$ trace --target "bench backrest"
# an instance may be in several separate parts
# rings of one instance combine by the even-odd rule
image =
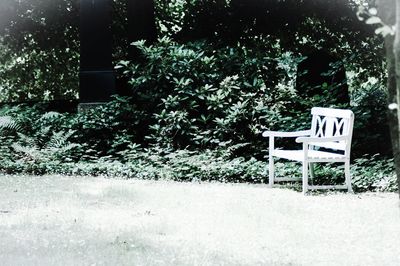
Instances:
[[[353,131],[354,115],[352,111],[348,110],[329,108],[314,107],[311,111],[312,116],[311,135],[313,137],[327,137],[342,136],[346,136],[346,139],[343,141],[334,142],[316,143],[310,143],[311,145],[326,148],[337,150],[341,150],[345,152],[345,154],[349,156],[350,152],[352,135]]]

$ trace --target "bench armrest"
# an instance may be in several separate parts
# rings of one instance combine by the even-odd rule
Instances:
[[[288,132],[270,131],[266,131],[262,133],[262,136],[265,137],[293,137],[306,136],[311,134],[311,130],[304,130],[302,131]]]
[[[348,138],[348,136],[338,136],[334,137],[300,137],[296,138],[296,142],[298,143],[319,142],[331,142],[347,140]]]

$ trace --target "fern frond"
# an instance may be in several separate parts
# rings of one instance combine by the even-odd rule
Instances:
[[[49,135],[51,130],[51,126],[47,126],[39,129],[39,131],[35,133],[35,140],[37,145],[41,147],[46,146]]]
[[[22,133],[18,132],[17,131],[18,138],[19,136],[19,141],[25,145],[27,146],[36,147],[37,145],[35,139]]]
[[[19,124],[10,116],[1,116],[0,119],[0,130],[5,129],[19,131],[21,128]]]
[[[66,145],[65,145],[61,147],[60,147],[58,152],[61,153],[61,154],[71,150],[77,147],[78,147],[82,146],[76,143],[70,143]]]
[[[36,146],[24,146],[18,143],[15,143],[10,146],[16,151],[16,152],[22,154],[24,159],[27,160],[36,160],[40,159],[41,155],[41,153]]]
[[[49,148],[62,148],[67,145],[68,145],[68,140],[75,131],[69,130],[71,131],[65,132],[66,131],[61,131],[53,133],[53,134],[49,140],[46,144],[46,147]]]
[[[48,142],[45,144],[46,148],[57,148],[61,147],[66,143],[67,139],[65,136],[65,132],[64,131],[54,132],[53,134],[50,138]]]
[[[48,126],[40,128],[39,133],[39,134],[44,136],[45,135],[46,135],[50,132],[51,128],[51,126]]]
[[[51,112],[46,112],[46,113],[42,115],[40,119],[53,119],[61,115],[60,113],[53,111],[49,111]]]

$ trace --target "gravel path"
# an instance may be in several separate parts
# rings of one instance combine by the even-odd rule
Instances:
[[[0,265],[7,265],[317,265],[400,265],[400,211],[398,195],[389,193],[346,194],[342,193],[305,197],[300,193],[285,189],[270,189],[263,185],[227,184],[204,183],[200,184],[157,181],[123,180],[96,178],[77,178],[57,176],[29,177],[0,176]]]

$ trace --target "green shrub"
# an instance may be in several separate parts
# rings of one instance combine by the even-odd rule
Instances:
[[[246,159],[242,157],[238,157],[232,158],[232,154],[237,147],[233,147],[226,149],[196,151],[183,150],[171,151],[156,147],[148,149],[141,149],[136,147],[126,154],[126,158],[128,158],[128,164],[135,165],[135,169],[140,169],[136,175],[142,178],[169,179],[180,181],[209,181],[232,182],[254,182],[258,183],[263,181],[265,177],[264,174],[265,167],[264,163],[254,158]]]
[[[356,159],[354,164],[351,169],[352,171],[352,176],[353,186],[359,191],[375,190],[382,191],[395,191],[399,189],[396,182],[396,176],[394,168],[394,163],[393,159],[388,159],[382,158],[377,154],[373,156],[366,156]]]
[[[7,133],[4,137],[13,137],[16,142],[14,146],[19,146],[20,155],[23,147],[38,150],[44,149],[48,145],[61,144],[55,141],[60,141],[65,139],[64,148],[70,147],[70,149],[63,151],[63,155],[76,162],[82,158],[88,160],[91,158],[95,160],[100,157],[107,156],[118,156],[118,152],[126,148],[129,143],[138,142],[141,124],[145,116],[134,107],[129,98],[121,97],[116,97],[113,101],[85,112],[73,113],[44,112],[44,105],[35,105],[31,107],[26,105],[11,106],[6,106],[0,109],[0,116],[6,117],[10,117],[18,127],[18,134],[15,130]],[[63,138],[68,135],[67,139]]]
[[[396,181],[396,176],[394,168],[393,159],[388,159],[377,154],[372,156],[364,156],[355,160],[351,165],[352,187],[355,192],[376,191],[387,191],[391,192],[399,190],[398,189]],[[313,185],[321,185],[344,184],[344,165],[336,163],[319,163],[315,165],[315,179],[308,182]],[[275,163],[276,169],[276,176],[281,177],[286,177],[301,178],[301,164],[299,163],[285,161],[284,163],[279,161]]]
[[[263,129],[289,131],[308,128],[310,121],[309,109],[314,106],[331,106],[324,96],[329,92],[322,87],[322,93],[310,99],[301,99],[294,88],[295,65],[302,58],[289,52],[282,52],[279,46],[267,39],[258,39],[245,45],[238,43],[229,46],[200,41],[180,45],[165,37],[158,43],[148,46],[141,42],[134,44],[142,51],[143,57],[139,63],[121,61],[117,67],[129,78],[134,96],[130,98],[116,97],[110,102],[91,110],[70,114],[45,111],[42,105],[5,107],[0,110],[0,137],[1,171],[9,173],[100,175],[187,181],[198,180],[216,180],[224,182],[266,182],[266,162],[265,158],[268,141],[260,136]],[[373,153],[385,147],[380,140],[387,139],[387,120],[384,114],[385,104],[385,95],[379,84],[368,84],[352,93],[352,108],[356,115],[353,154],[359,159],[363,153]],[[374,157],[368,160],[356,159],[353,165],[354,187],[357,191],[370,190],[395,190],[392,162]],[[342,171],[328,166],[317,166],[315,182],[321,184],[343,182]],[[284,164],[276,173],[283,176],[294,176],[300,173],[295,164]],[[290,146],[294,139],[278,140],[278,146]]]
[[[221,145],[247,144],[241,151],[250,156],[255,154],[261,158],[260,149],[266,142],[260,138],[261,129],[293,130],[305,127],[305,119],[296,119],[303,117],[310,118],[290,109],[299,99],[291,86],[292,79],[287,76],[293,72],[295,58],[288,53],[280,54],[278,47],[268,45],[268,40],[263,40],[264,50],[260,48],[260,40],[255,41],[252,45],[245,46],[239,43],[233,46],[225,46],[215,49],[215,45],[203,41],[181,45],[164,37],[159,43],[147,46],[142,42],[136,42],[135,46],[143,52],[143,59],[139,64],[122,60],[116,68],[130,78],[130,83],[135,94],[134,98],[138,103],[138,107],[148,115],[149,131],[146,137],[148,143],[176,149],[216,148]]]
[[[310,128],[310,109],[315,106],[345,108],[350,107],[336,104],[329,100],[330,91],[328,87],[322,87],[319,94],[307,99],[300,97],[295,89],[296,64],[304,58],[288,52],[282,52],[278,44],[271,44],[270,40],[261,38],[252,43],[223,46],[203,41],[184,44],[179,44],[167,38],[163,38],[156,44],[146,46],[143,41],[134,44],[143,54],[142,60],[137,63],[122,60],[116,67],[130,79],[135,101],[146,116],[147,128],[144,133],[147,143],[175,149],[213,149],[222,145],[230,145],[243,144],[243,148],[237,151],[240,156],[262,158],[267,142],[259,136],[264,129],[289,131]],[[356,115],[353,143],[353,154],[355,158],[367,154],[380,153],[391,157],[390,141],[387,145],[380,145],[380,139],[389,139],[389,133],[385,111],[386,105],[386,95],[379,82],[373,83],[363,82],[358,89],[353,89],[351,107]],[[277,144],[293,148],[293,140],[282,139]]]
[[[143,137],[141,132],[146,115],[141,111],[132,103],[130,98],[115,96],[113,101],[107,103],[86,111],[67,115],[63,121],[61,128],[65,130],[74,130],[75,134],[71,136],[71,140],[84,146],[88,157],[93,156],[94,159],[105,156],[117,156],[118,152],[125,149],[131,143],[136,142],[140,142]]]
[[[248,144],[236,144],[220,142],[214,149],[191,150],[187,149],[176,150],[156,145],[144,148],[132,141],[131,136],[125,138],[118,136],[127,130],[125,124],[133,118],[129,116],[122,120],[120,115],[127,111],[123,108],[108,120],[91,112],[69,115],[50,112],[42,114],[40,107],[18,107],[0,109],[0,114],[6,114],[0,120],[0,156],[0,172],[12,174],[20,173],[37,174],[98,175],[113,177],[118,177],[152,179],[165,179],[183,181],[249,182],[254,183],[267,182],[267,160],[241,156],[239,151]],[[352,165],[353,187],[355,191],[377,190],[382,191],[393,191],[397,189],[393,163],[393,159],[387,159],[376,155],[371,157],[366,156],[356,159]],[[317,164],[313,184],[339,184],[344,182],[344,173],[343,167],[332,164]],[[295,163],[278,163],[276,164],[277,176],[292,177],[300,177],[301,173],[300,165]],[[108,144],[101,139],[85,140],[86,136],[95,136],[99,129],[104,127],[111,141],[115,141],[114,145]],[[128,103],[127,99],[122,98],[100,108],[114,108]],[[71,131],[73,127],[83,126],[87,123],[87,132]],[[108,153],[101,150],[101,144],[107,144],[110,149]],[[90,124],[84,119],[76,119],[80,117],[88,118],[92,114],[94,119]],[[41,126],[36,123],[32,123],[34,118]],[[12,116],[16,116],[15,121]]]
[[[267,160],[258,160],[254,158],[247,159],[243,157],[231,157],[235,149],[225,149],[197,151],[182,150],[172,151],[157,147],[143,149],[135,145],[122,152],[125,162],[106,157],[99,158],[95,161],[82,160],[77,162],[70,162],[66,160],[24,160],[13,157],[3,157],[0,161],[2,173],[12,174],[25,173],[38,175],[45,174],[81,175],[127,178],[156,179],[182,181],[207,181],[230,182],[268,183],[268,177]],[[357,192],[370,191],[398,191],[393,164],[393,160],[381,158],[377,156],[367,157],[355,160],[351,167],[353,189]],[[344,170],[341,165],[327,164],[316,164],[315,179],[309,182],[314,185],[331,184],[344,184]],[[276,176],[281,177],[290,177],[297,178],[301,177],[301,164],[290,162],[276,162]],[[294,187],[300,189],[300,182]]]
[[[352,145],[352,154],[355,159],[365,154],[372,154],[379,153],[386,156],[392,156],[391,138],[388,123],[387,110],[387,96],[384,88],[378,83],[373,83],[365,82],[361,88],[359,88],[352,93],[352,98],[353,105],[352,109],[355,115],[354,131]]]

